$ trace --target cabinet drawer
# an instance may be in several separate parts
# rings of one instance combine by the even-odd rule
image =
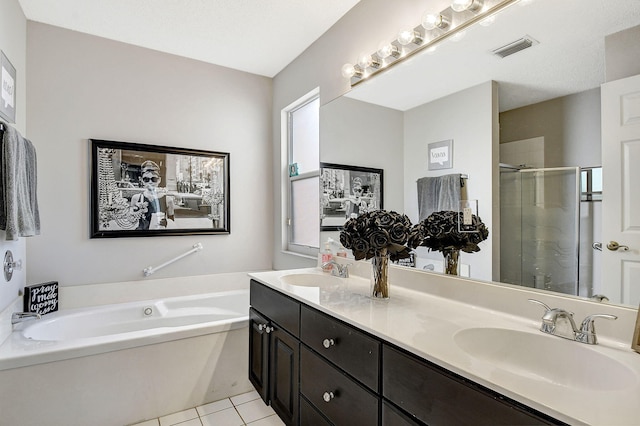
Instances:
[[[299,337],[300,304],[296,301],[254,280],[250,280],[250,303],[252,307],[264,315],[294,336]]]
[[[373,338],[368,336],[354,328],[326,315],[302,305],[301,312],[300,339],[304,343],[354,377],[375,392],[378,392],[379,374],[379,357],[380,343]]]
[[[300,399],[300,420],[299,424],[302,426],[332,426],[332,424],[327,420],[302,396]]]
[[[421,426],[420,424],[399,411],[387,402],[383,400],[382,415],[382,426]]]
[[[513,402],[507,401],[477,385],[448,374],[420,359],[410,356],[383,344],[382,367],[382,380],[383,396],[420,420],[430,425],[521,425],[554,424],[553,420],[525,411]]]
[[[363,426],[378,425],[379,398],[327,362],[303,345],[301,345],[300,356],[300,365],[304,367],[300,371],[300,391],[308,401],[320,411],[331,422],[336,425]],[[334,397],[325,403],[325,392],[328,398],[331,392]]]

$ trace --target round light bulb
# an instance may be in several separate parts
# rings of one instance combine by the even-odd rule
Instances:
[[[430,13],[426,13],[423,17],[422,22],[422,26],[427,30],[432,30],[436,28],[445,28],[449,23],[442,15],[438,14]]]
[[[346,78],[350,78],[354,76],[356,74],[356,70],[354,66],[354,65],[348,63],[343,65],[341,70],[342,76]]]
[[[474,0],[453,0],[451,7],[454,11],[459,12],[461,12],[467,10],[473,6]]]
[[[404,29],[399,32],[397,40],[401,45],[405,46],[413,42],[415,38],[415,31],[412,29]]]
[[[377,51],[377,55],[382,59],[385,59],[393,55],[397,55],[398,51],[398,48],[394,45],[388,42],[384,41],[380,43],[380,44]]]
[[[372,65],[373,61],[371,57],[372,56],[365,53],[361,53],[358,57],[358,63],[357,61],[358,66],[362,69],[365,69]]]

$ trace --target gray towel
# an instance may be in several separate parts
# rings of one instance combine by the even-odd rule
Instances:
[[[0,152],[0,201],[2,205],[0,209],[0,229],[6,230],[6,240],[16,240],[20,237],[32,236],[40,234],[40,222],[37,198],[37,181],[36,177],[37,169],[36,152],[34,146],[28,139],[24,138],[11,126],[4,124],[4,130]]]
[[[461,174],[451,174],[438,177],[425,177],[418,179],[417,183],[419,220],[421,221],[427,218],[431,213],[439,211],[448,210],[458,211],[459,207],[461,187]]]

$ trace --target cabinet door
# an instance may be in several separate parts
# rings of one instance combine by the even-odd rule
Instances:
[[[300,346],[299,341],[276,324],[272,323],[272,330],[270,333],[270,368],[269,389],[271,405],[274,410],[287,425],[297,424],[298,417],[299,387],[299,350]]]
[[[263,400],[268,404],[269,376],[269,335],[267,332],[269,324],[268,320],[251,307],[249,321],[249,379]]]

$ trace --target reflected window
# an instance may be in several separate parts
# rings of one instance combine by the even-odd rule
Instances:
[[[592,168],[581,168],[581,201],[602,201],[602,167],[594,167]]]
[[[317,89],[288,107],[284,111],[283,117],[286,121],[287,137],[287,164],[282,166],[288,170],[288,197],[287,222],[288,227],[286,249],[293,252],[315,256],[318,252],[319,244],[319,202],[319,108],[320,104]]]

